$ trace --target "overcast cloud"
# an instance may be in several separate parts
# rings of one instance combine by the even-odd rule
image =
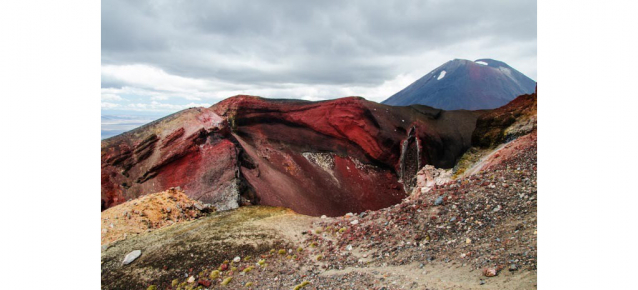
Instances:
[[[354,95],[380,102],[443,63],[454,58],[470,59],[491,58],[503,61],[530,77],[536,80],[536,1],[237,1],[132,1],[102,0],[102,115],[138,112],[173,112],[189,106],[208,106],[233,95],[246,94],[277,98],[298,98],[310,100],[328,99]]]

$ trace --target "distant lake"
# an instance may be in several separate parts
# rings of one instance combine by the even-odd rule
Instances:
[[[163,117],[163,115],[147,115],[143,116],[127,115],[101,115],[101,139],[112,137],[133,129]]]

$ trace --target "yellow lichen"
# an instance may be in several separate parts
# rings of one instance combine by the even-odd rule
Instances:
[[[226,286],[227,285],[231,282],[233,277],[229,277],[225,279],[224,279],[221,283],[222,286]]]
[[[252,266],[250,266],[246,268],[241,272],[245,273],[249,273],[252,269],[253,270],[254,267]]]
[[[306,286],[307,285],[311,283],[308,281],[303,281],[302,283],[295,286],[294,289],[295,290],[299,290]]]
[[[211,279],[215,279],[219,278],[220,272],[219,270],[214,270],[210,273],[209,278]]]

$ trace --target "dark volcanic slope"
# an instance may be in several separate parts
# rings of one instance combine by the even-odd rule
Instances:
[[[383,104],[398,106],[404,106],[414,104],[421,104],[448,110],[466,109],[471,110],[496,108],[504,105],[518,96],[534,92],[536,82],[511,67],[505,63],[490,59],[480,59],[474,62],[467,60],[455,59],[440,66],[383,102]]]
[[[531,94],[521,95],[506,105],[488,112],[480,116],[477,122],[476,128],[472,135],[472,145],[478,147],[489,147],[510,141],[522,135],[526,134],[536,128],[537,108],[537,91]]]
[[[249,96],[237,96],[221,102],[210,108],[188,109],[140,128],[102,142],[102,197],[103,209],[132,198],[180,185],[190,197],[214,204],[219,209],[235,208],[240,204],[261,204],[287,207],[301,213],[313,215],[340,215],[344,213],[378,209],[399,202],[413,186],[415,172],[427,163],[446,168],[451,167],[470,145],[472,132],[480,112],[458,111],[444,111],[423,106],[392,107],[352,97],[320,102],[272,100]]]

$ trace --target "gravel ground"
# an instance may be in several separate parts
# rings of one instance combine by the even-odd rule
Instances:
[[[488,168],[476,174],[433,187],[430,191],[385,209],[333,218],[314,218],[292,214],[281,215],[256,221],[251,226],[265,231],[274,229],[278,233],[265,244],[247,240],[243,242],[254,245],[251,251],[233,252],[233,247],[218,253],[214,260],[199,259],[195,266],[166,273],[156,272],[163,277],[148,277],[144,285],[158,289],[535,289],[537,261],[537,196],[536,139],[533,131],[534,142],[519,143],[516,150],[502,156],[500,162],[491,162]],[[119,289],[107,286],[102,288]]]

